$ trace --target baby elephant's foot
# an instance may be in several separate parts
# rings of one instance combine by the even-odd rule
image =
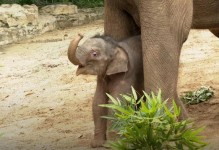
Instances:
[[[103,147],[106,141],[107,140],[103,140],[93,139],[91,142],[91,147],[94,148],[99,147]]]

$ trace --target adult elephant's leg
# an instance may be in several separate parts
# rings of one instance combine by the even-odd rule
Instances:
[[[111,36],[113,38],[117,40],[121,40],[131,36],[136,35],[139,33],[139,29],[135,23],[134,19],[127,13],[123,10],[121,8],[123,4],[121,4],[126,2],[122,0],[105,0],[105,5],[104,10],[105,8],[104,17],[104,29],[105,35]]]
[[[219,38],[219,28],[212,28],[214,29],[209,29],[213,34]]]
[[[140,0],[140,12],[142,40],[144,72],[145,88],[146,92],[155,91],[161,89],[165,99],[169,98],[169,105],[174,98],[176,102],[181,108],[183,118],[187,117],[187,114],[183,104],[178,98],[177,93],[177,86],[178,72],[180,52],[183,43],[187,37],[189,32],[192,20],[192,1],[188,0],[165,0],[161,1],[149,0]]]
[[[97,84],[96,91],[94,96],[92,109],[93,113],[94,125],[95,129],[94,130],[94,137],[92,141],[91,142],[91,147],[98,147],[103,146],[106,140],[107,120],[102,118],[102,116],[106,116],[107,114],[107,109],[99,106],[98,105],[102,104],[106,104],[107,103],[107,99],[106,95],[107,85],[104,79],[100,77],[98,77],[97,80]]]

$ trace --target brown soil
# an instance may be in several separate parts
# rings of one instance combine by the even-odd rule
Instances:
[[[98,21],[88,25],[50,32],[22,42],[1,47],[0,53],[0,133],[4,134],[0,138],[0,150],[49,150],[90,149],[89,144],[93,130],[93,124],[91,110],[92,99],[95,88],[95,82],[96,78],[93,76],[75,76],[76,67],[69,62],[66,55],[69,42],[78,32],[86,33],[86,38],[98,32],[103,33],[103,21]],[[208,149],[217,149],[219,138],[219,64],[219,40],[206,30],[198,31],[193,30],[183,48],[181,57],[179,85],[178,89],[180,94],[183,92],[196,89],[203,85],[212,86],[215,91],[215,96],[208,102],[197,105],[190,106],[188,109],[190,114],[196,121],[197,125],[205,125],[206,127],[204,134],[210,142]]]

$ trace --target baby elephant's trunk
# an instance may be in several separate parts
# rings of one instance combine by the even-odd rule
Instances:
[[[83,37],[83,35],[82,34],[78,34],[78,36],[73,40],[71,42],[68,49],[68,58],[71,62],[72,63],[75,65],[80,65],[81,64],[77,58],[76,57],[76,50],[78,45],[80,41]]]

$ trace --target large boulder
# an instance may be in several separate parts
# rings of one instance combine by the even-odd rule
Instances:
[[[24,7],[20,6],[22,5],[14,4],[10,5],[6,4],[0,6],[0,27],[17,27],[21,26],[34,25],[38,24],[38,7],[35,5],[24,5]]]
[[[2,4],[0,7],[0,46],[3,45],[21,40],[25,38],[29,37],[59,28],[65,28],[88,23],[94,20],[99,19],[103,17],[103,8],[81,9],[77,9],[77,6],[73,5],[50,5],[43,7],[38,11],[38,7],[34,5],[23,5],[23,6],[15,4]]]
[[[37,25],[38,23],[38,7],[35,5],[24,5],[23,8],[27,10],[26,14],[27,20],[29,24],[31,23],[33,25]]]
[[[48,31],[53,30],[56,28],[56,19],[54,16],[50,15],[38,15],[38,7],[35,5],[25,5],[21,6],[16,4],[8,5],[10,4],[3,4],[5,5],[0,5],[0,45],[3,45],[17,41],[18,41],[25,38],[34,36],[34,35],[43,33]]]
[[[78,12],[78,10],[76,5],[69,5],[59,4],[57,5],[49,5],[41,8],[40,11],[41,14],[45,14],[56,15],[62,15],[77,14]]]
[[[54,16],[48,15],[40,15],[39,18],[40,21],[39,22],[38,28],[40,31],[40,33],[44,33],[48,31],[52,31],[52,30],[56,29],[56,23],[57,25],[56,18]]]

